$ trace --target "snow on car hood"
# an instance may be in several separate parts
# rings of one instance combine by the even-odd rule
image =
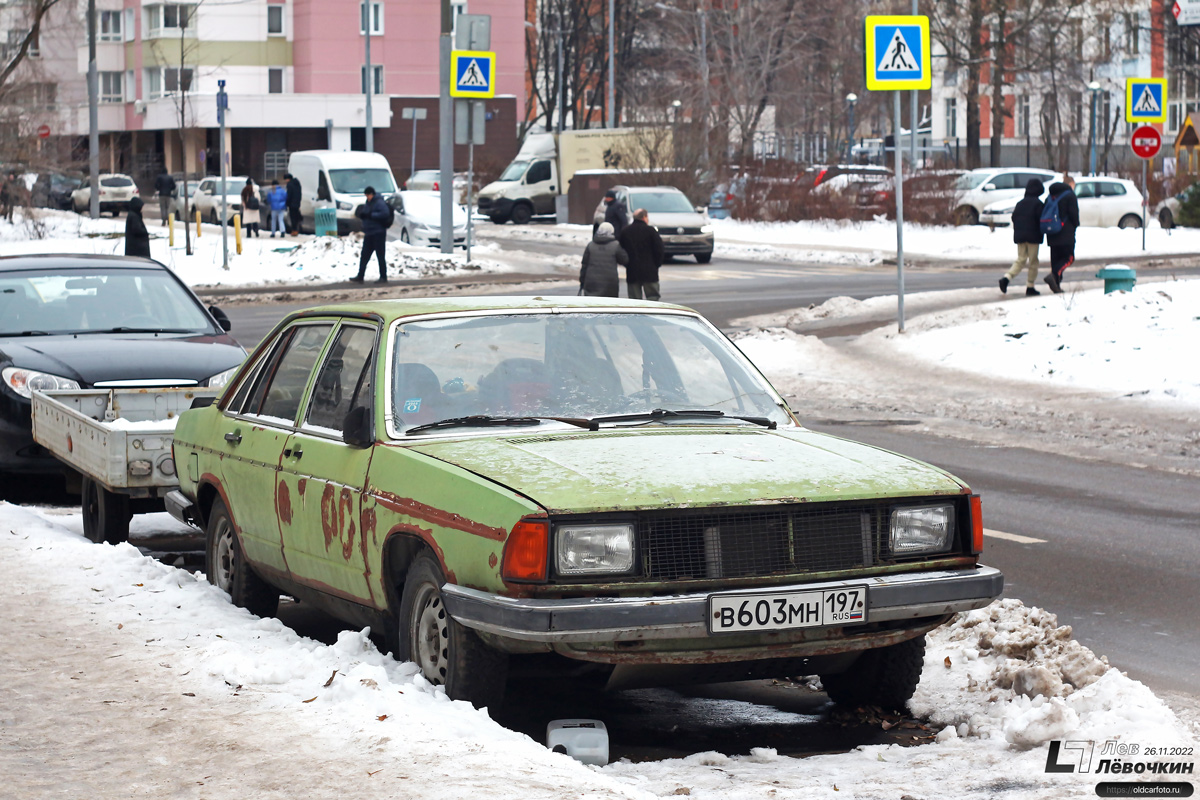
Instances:
[[[411,445],[412,449],[470,471],[522,493],[551,512],[575,512],[844,500],[900,495],[960,494],[965,487],[944,471],[897,454],[830,436],[800,429],[774,432],[736,428],[705,429],[675,425],[648,429],[481,437]]]

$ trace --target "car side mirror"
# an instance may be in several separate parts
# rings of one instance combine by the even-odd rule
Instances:
[[[992,184],[988,184],[982,187],[982,191],[986,192],[990,192],[995,190],[995,188]]]
[[[209,312],[217,322],[222,329],[227,332],[231,331],[232,327],[232,323],[226,314],[218,307],[213,305],[208,308]]]
[[[343,427],[343,441],[348,445],[358,448],[365,448],[371,446],[374,442],[374,434],[372,409],[364,406],[357,406],[349,411],[344,418]]]

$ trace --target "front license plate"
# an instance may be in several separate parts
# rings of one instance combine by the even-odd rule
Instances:
[[[861,624],[867,622],[867,590],[865,585],[838,589],[804,592],[791,592],[767,594],[710,595],[708,624],[710,633],[728,633]]]

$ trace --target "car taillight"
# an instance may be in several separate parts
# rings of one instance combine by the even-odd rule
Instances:
[[[524,582],[543,582],[547,579],[548,563],[548,522],[544,520],[521,520],[515,524],[504,547],[502,573],[503,579]]]
[[[135,186],[132,191],[132,192],[134,195],[138,195],[139,193],[139,189]]]
[[[972,527],[972,552],[976,554],[981,553],[983,548],[983,527],[981,505],[981,499],[979,495],[972,495],[970,498],[970,504]]]
[[[878,202],[886,202],[889,198],[889,193],[880,191],[882,192],[876,192],[875,199]]]
[[[433,184],[432,189],[434,191],[438,191],[440,190],[439,185],[439,183],[435,181]]]

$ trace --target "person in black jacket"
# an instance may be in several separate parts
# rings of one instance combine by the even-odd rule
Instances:
[[[130,201],[125,228],[125,255],[151,257],[149,235],[142,216],[143,201],[139,197],[135,197]]]
[[[1047,242],[1050,248],[1051,264],[1050,274],[1044,279],[1054,293],[1062,293],[1061,283],[1064,270],[1074,262],[1075,233],[1080,224],[1078,202],[1073,190],[1075,182],[1071,176],[1065,175],[1064,181],[1052,184],[1049,189],[1049,198],[1061,197],[1058,204],[1059,214],[1063,224],[1062,230],[1057,233],[1047,234]]]
[[[618,198],[616,190],[610,189],[606,193],[604,200],[606,205],[604,217],[604,221],[613,225],[614,235],[620,237],[626,227],[630,224],[627,207],[624,201]]]
[[[628,253],[629,259],[626,271],[628,298],[656,301],[660,299],[658,271],[664,261],[664,249],[662,239],[657,230],[648,224],[648,212],[644,209],[637,209],[634,213],[634,220],[620,236],[621,247]]]
[[[301,219],[301,185],[299,180],[289,173],[285,175],[286,185],[287,207],[289,218],[290,235],[295,236],[299,234]]]
[[[1011,280],[1015,279],[1023,267],[1028,267],[1026,295],[1033,296],[1041,294],[1035,287],[1039,265],[1038,251],[1043,238],[1040,228],[1040,218],[1043,205],[1040,196],[1044,189],[1043,183],[1034,177],[1028,181],[1024,196],[1017,204],[1012,213],[1012,220],[1014,240],[1018,249],[1017,259],[1007,273],[999,281],[1000,290],[1005,294]]]
[[[356,216],[362,220],[363,234],[363,247],[360,257],[360,267],[356,277],[350,279],[355,282],[363,282],[366,268],[372,254],[376,254],[379,267],[379,283],[387,282],[385,251],[388,227],[391,215],[386,201],[376,193],[373,187],[367,186],[364,191],[366,202],[355,210]]]
[[[160,217],[161,223],[165,225],[171,210],[172,199],[176,192],[176,183],[173,177],[167,172],[164,169],[155,180],[154,187],[157,193],[160,212]]]

